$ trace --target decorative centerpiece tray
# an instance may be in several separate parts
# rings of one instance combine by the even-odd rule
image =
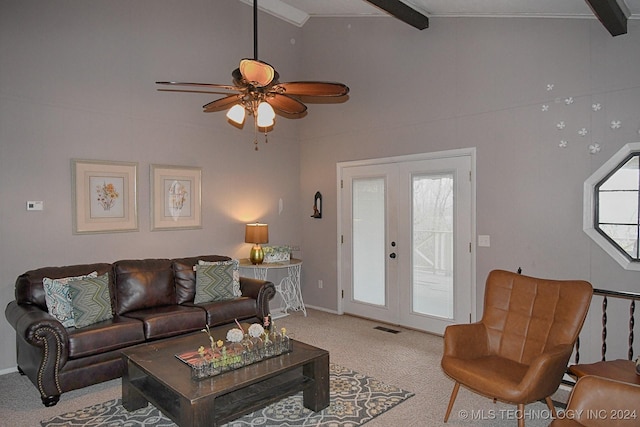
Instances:
[[[186,364],[191,368],[192,379],[199,380],[214,376],[270,358],[292,352],[292,342],[285,332],[284,327],[282,334],[275,332],[267,333],[260,327],[262,334],[244,334],[241,329],[232,329],[227,333],[227,343],[220,340],[216,341],[209,335],[211,345],[209,349],[202,346],[197,350],[184,352],[174,356]],[[202,332],[209,333],[208,328]],[[254,331],[249,328],[250,333]]]

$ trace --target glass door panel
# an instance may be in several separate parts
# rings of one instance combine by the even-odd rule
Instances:
[[[385,179],[381,177],[353,179],[352,184],[352,228],[353,256],[352,260],[353,270],[353,299],[357,301],[382,306],[386,305],[385,268]]]
[[[453,319],[453,260],[454,254],[453,249],[454,231],[453,222],[454,218],[453,207],[453,174],[439,174],[437,175],[414,175],[412,179],[412,289],[411,295],[412,311],[416,313],[430,315],[449,319]]]

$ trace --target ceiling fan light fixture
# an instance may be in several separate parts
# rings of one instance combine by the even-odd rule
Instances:
[[[273,126],[275,117],[275,113],[272,107],[266,102],[262,101],[258,105],[256,113],[257,126],[261,128],[265,128]]]
[[[245,118],[245,109],[242,105],[238,104],[237,104],[230,108],[226,115],[227,118],[233,122],[239,125],[243,125]]]
[[[342,83],[316,81],[280,82],[278,72],[269,64],[258,59],[257,34],[258,0],[253,0],[254,46],[254,58],[241,60],[238,68],[232,71],[233,86],[220,84],[170,81],[157,81],[156,84],[189,87],[184,89],[159,89],[157,90],[199,93],[216,93],[226,95],[204,105],[202,110],[207,113],[226,111],[228,123],[242,130],[247,115],[253,116],[253,123],[256,137],[253,142],[257,151],[258,134],[263,132],[267,143],[267,133],[274,129],[276,111],[282,116],[289,118],[303,117],[308,107],[297,97],[310,97],[304,102],[315,102],[311,99],[318,97],[335,98],[346,97],[350,89]]]

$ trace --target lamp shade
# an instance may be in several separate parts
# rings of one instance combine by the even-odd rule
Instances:
[[[228,119],[238,124],[238,125],[242,125],[244,123],[245,117],[245,109],[242,105],[238,104],[236,104],[229,110],[226,116]]]
[[[246,224],[245,233],[245,243],[251,243],[255,244],[268,243],[268,224],[253,223],[255,224]]]
[[[274,123],[275,113],[272,107],[266,102],[260,102],[257,109],[257,127],[271,127]]]

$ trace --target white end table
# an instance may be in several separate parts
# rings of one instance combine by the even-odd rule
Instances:
[[[293,258],[288,261],[278,262],[272,263],[252,264],[249,259],[245,258],[239,260],[239,268],[253,270],[254,278],[262,280],[267,280],[268,271],[271,269],[287,269],[287,276],[282,279],[279,283],[275,285],[276,290],[282,298],[285,305],[282,312],[286,315],[289,310],[298,311],[303,311],[305,318],[307,314],[302,297],[300,281],[300,276],[302,260]]]

